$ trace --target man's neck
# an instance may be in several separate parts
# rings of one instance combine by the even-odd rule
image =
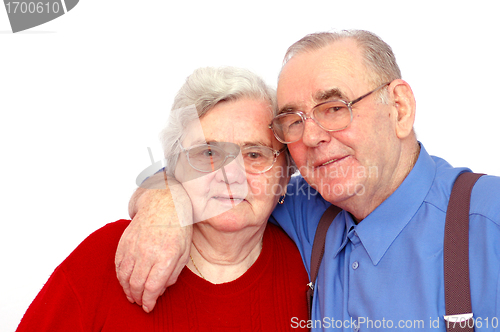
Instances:
[[[372,195],[356,195],[336,205],[347,211],[352,215],[356,223],[360,222],[365,218],[397,190],[409,174],[417,162],[420,151],[420,144],[415,139],[414,144],[411,144],[404,154],[401,158],[393,177],[383,184],[385,186],[378,190],[373,191]]]

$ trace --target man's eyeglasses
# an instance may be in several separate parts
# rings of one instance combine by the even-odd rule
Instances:
[[[271,169],[276,161],[278,156],[286,149],[286,146],[277,151],[265,146],[251,146],[240,148],[238,144],[227,142],[216,142],[205,144],[196,145],[186,149],[179,143],[180,148],[186,155],[188,162],[195,170],[208,173],[213,172],[230,163],[232,160],[237,158],[241,151],[246,172],[256,174],[263,173]]]
[[[295,142],[301,139],[303,134],[305,122],[309,118],[315,121],[318,126],[327,131],[339,131],[348,127],[352,121],[353,117],[352,112],[352,105],[360,101],[364,98],[384,87],[391,83],[386,83],[352,101],[348,102],[343,100],[330,100],[319,104],[314,107],[309,117],[301,111],[295,112],[287,112],[277,115],[272,121],[269,127],[273,132],[276,138],[282,143],[287,144]]]

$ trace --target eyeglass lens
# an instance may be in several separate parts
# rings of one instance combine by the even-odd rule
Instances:
[[[223,142],[217,142],[217,145],[213,144],[205,144],[188,149],[188,162],[196,169],[203,172],[213,172],[226,165],[238,157],[240,150],[239,145],[233,143]],[[250,147],[245,147],[241,149],[242,156],[246,171],[252,173],[258,173],[266,171],[272,167],[274,163],[275,157],[273,150],[264,146],[252,146]]]
[[[340,100],[336,100],[323,103],[316,106],[313,110],[312,117],[314,121],[324,129],[332,131],[346,128],[351,123],[351,115],[350,110],[347,104]],[[305,116],[299,113],[286,113],[276,117],[273,121],[273,128],[281,141],[288,143],[296,141],[302,137],[304,126]]]

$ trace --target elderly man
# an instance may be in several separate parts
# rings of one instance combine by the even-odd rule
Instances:
[[[308,322],[290,321],[292,327],[307,324],[314,329],[373,330],[401,328],[445,331],[445,300],[443,274],[443,244],[446,209],[454,181],[464,169],[454,168],[442,159],[430,156],[416,138],[413,126],[415,115],[415,100],[410,86],[402,79],[391,48],[374,34],[364,31],[345,31],[337,33],[321,33],[306,36],[289,48],[279,79],[277,92],[279,113],[270,126],[279,140],[286,144],[302,175],[293,178],[289,186],[285,203],[274,210],[273,217],[297,244],[308,269],[310,264],[311,249],[319,219],[331,203],[343,210],[334,220],[327,233],[324,259],[319,271],[313,306],[313,320]],[[140,198],[139,216],[122,240],[117,256],[118,275],[131,301],[135,300],[149,310],[165,286],[175,281],[173,270],[179,270],[185,262],[185,241],[189,241],[189,228],[150,228],[145,225],[166,223],[163,217],[176,213],[162,202],[162,192],[148,192]],[[472,306],[477,329],[494,330],[499,326],[500,308],[500,177],[483,176],[476,184],[472,193],[470,212],[470,275]],[[175,238],[168,244],[147,245],[146,237],[157,243],[161,237]],[[133,213],[137,196],[132,199]],[[124,252],[132,252],[124,259]]]

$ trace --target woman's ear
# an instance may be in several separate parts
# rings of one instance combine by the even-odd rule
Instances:
[[[403,139],[410,135],[412,131],[415,119],[416,107],[416,103],[414,95],[408,83],[400,79],[395,79],[389,86],[389,92],[392,98],[391,99],[395,108],[396,115],[396,134],[398,138]]]

